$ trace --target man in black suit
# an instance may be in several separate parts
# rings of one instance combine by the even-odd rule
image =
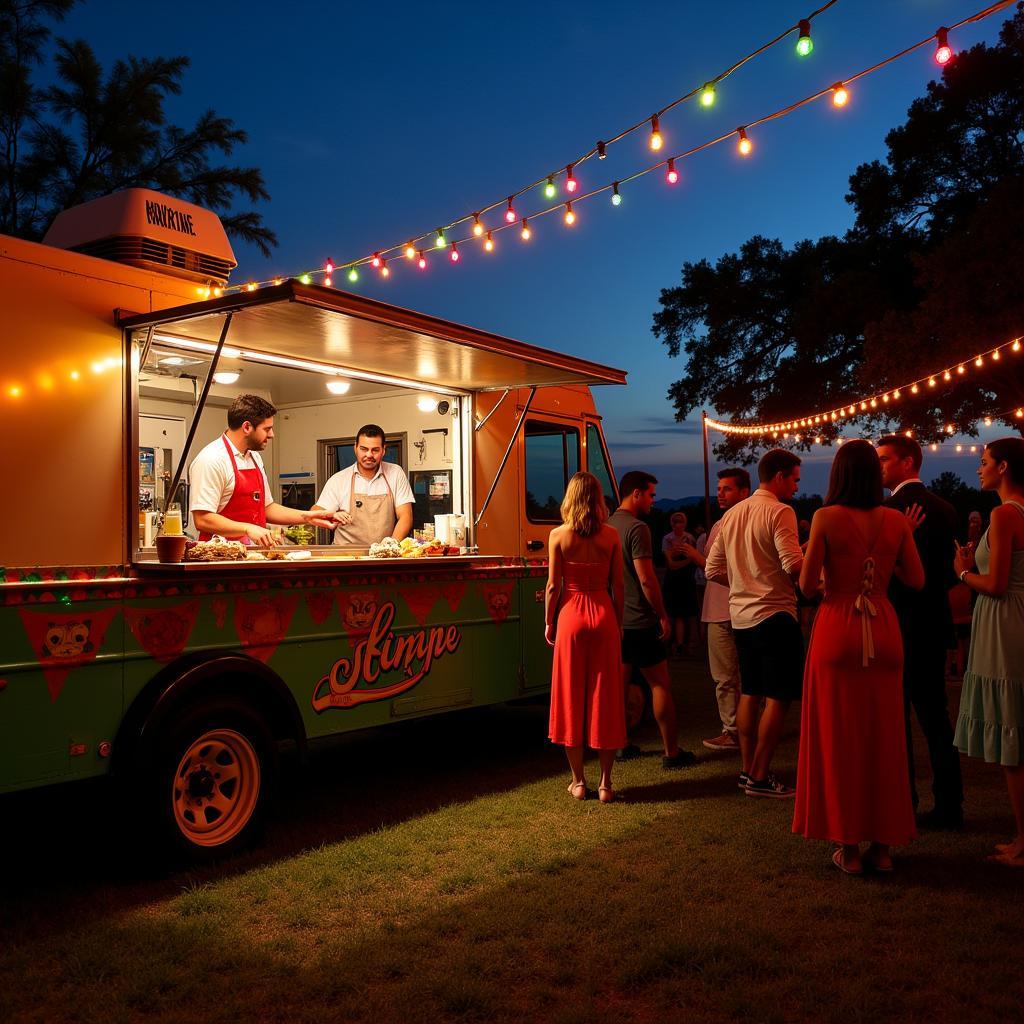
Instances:
[[[953,744],[953,730],[949,716],[945,685],[946,647],[952,635],[952,616],[947,592],[957,582],[952,569],[956,515],[953,505],[929,491],[919,479],[923,451],[916,440],[902,435],[891,435],[881,438],[877,449],[882,471],[883,484],[892,491],[885,506],[911,513],[912,522],[919,520],[913,535],[925,570],[925,586],[920,592],[909,589],[893,577],[888,593],[901,626],[904,648],[904,696],[911,789],[915,810],[918,804],[910,726],[910,709],[912,705],[928,745],[933,777],[934,808],[924,818],[924,824],[939,828],[959,830],[963,823],[963,794],[959,756]]]

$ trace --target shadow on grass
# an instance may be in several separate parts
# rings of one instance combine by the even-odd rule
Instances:
[[[730,773],[726,776],[698,777],[680,775],[652,785],[647,785],[623,787],[620,791],[624,799],[632,803],[650,804],[693,800],[721,798],[727,796],[740,795],[737,790],[735,774]],[[696,771],[696,765],[694,769],[684,769],[683,771]]]

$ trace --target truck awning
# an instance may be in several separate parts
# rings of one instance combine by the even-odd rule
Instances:
[[[338,290],[290,280],[282,284],[143,314],[121,314],[118,325],[130,331],[153,329],[155,336],[216,345],[227,313],[233,314],[227,346],[244,354],[248,351],[327,364],[365,374],[377,374],[416,385],[427,383],[462,391],[483,391],[522,386],[625,384],[626,372]]]

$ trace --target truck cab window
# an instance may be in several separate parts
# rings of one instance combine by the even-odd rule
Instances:
[[[578,428],[538,421],[527,421],[525,429],[525,473],[526,479],[525,498],[527,518],[532,522],[561,523],[560,506],[570,477],[580,469],[580,437]]]
[[[587,468],[600,482],[609,512],[614,512],[618,504],[616,492],[599,429],[594,423],[588,423],[586,428],[587,452]]]

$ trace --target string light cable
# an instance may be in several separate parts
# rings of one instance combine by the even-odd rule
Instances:
[[[856,73],[837,80],[803,98],[691,148],[674,154],[635,172],[581,194],[572,193],[574,206],[607,192],[613,195],[624,186],[660,169],[669,168],[674,171],[679,162],[732,139],[751,143],[747,136],[755,128],[786,116],[826,96],[831,96],[834,105],[843,107],[848,99],[848,86],[937,41],[939,33],[934,32],[924,38]],[[443,237],[447,245],[472,241],[474,234],[451,240],[443,233],[463,224],[476,224],[477,220],[493,210],[506,208],[505,221],[487,229],[492,235],[509,228],[518,228],[522,218],[513,208],[515,199],[546,184],[551,174],[546,174],[536,182],[483,208],[479,208],[442,228],[422,233],[395,245],[374,250],[373,254],[349,261],[335,263],[333,267],[354,268],[371,262],[374,257],[409,251],[416,243],[425,241],[422,247],[430,250]],[[945,35],[968,24],[979,22],[1013,5],[1018,0],[998,0],[981,10],[941,30]],[[653,118],[648,117],[582,156],[558,173],[564,174],[612,143],[620,140],[639,128],[651,125]],[[739,61],[707,84],[719,82],[747,62],[800,28],[794,26]],[[273,279],[237,285],[218,290],[219,295],[254,289],[282,281],[280,274]],[[528,215],[529,222],[556,212],[564,212],[564,203],[557,203]],[[307,283],[313,276],[325,276],[325,267],[319,267],[295,276]],[[700,93],[704,86],[686,94],[662,109],[662,113]],[[832,0],[808,16],[813,19],[839,0]],[[844,102],[835,104],[835,97],[841,89]],[[741,151],[744,155],[750,150],[745,145]]]
[[[897,408],[899,403],[908,397],[912,402],[917,396],[937,393],[967,378],[973,369],[981,369],[1001,362],[1004,356],[1019,357],[1024,353],[1024,336],[1020,336],[894,388],[860,397],[836,407],[770,423],[729,422],[706,418],[707,427],[725,434],[755,437],[770,435],[773,439],[798,430],[814,431],[816,427],[828,427]],[[1024,419],[1024,410],[1014,408],[1013,414],[1016,419]],[[1009,411],[987,415],[1009,415]],[[947,433],[952,433],[951,424],[947,424]]]
[[[656,133],[659,119],[678,106],[711,90],[745,65],[795,33],[800,41],[808,37],[812,21],[837,4],[840,0],[829,0],[806,17],[736,61],[722,72],[667,104],[651,115],[646,116],[629,127],[596,144],[574,160],[562,164],[559,170],[548,172],[534,182],[518,190],[449,223],[446,228],[453,228],[469,221],[473,221],[506,204],[511,207],[513,200],[543,186],[546,198],[555,199],[554,180],[569,171],[568,177],[572,178],[571,170],[593,157],[604,159],[607,154],[607,147],[621,141],[639,130],[652,126]],[[382,256],[399,251],[406,251],[421,240],[426,239],[433,233],[429,231],[418,234],[396,245],[374,251]],[[263,287],[271,282],[267,280],[222,288],[222,294]],[[371,256],[338,265],[345,267],[367,263]],[[304,271],[310,275],[323,275],[324,267]]]

